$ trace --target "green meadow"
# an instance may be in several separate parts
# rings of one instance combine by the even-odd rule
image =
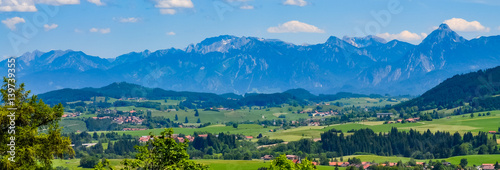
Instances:
[[[197,159],[193,161],[204,164],[209,165],[211,170],[255,170],[261,167],[267,167],[270,165],[270,161],[258,160],[259,159],[249,160],[227,160],[205,159]],[[483,164],[488,163],[494,164],[495,162],[500,161],[500,155],[496,154],[494,155],[476,155],[460,156],[452,157],[444,159],[435,159],[432,161],[439,161],[443,160],[449,162],[453,164],[459,164],[461,159],[466,158],[468,161],[468,166],[479,165]],[[393,162],[395,163],[399,161],[408,162],[411,158],[404,157],[388,156],[366,155],[352,155],[343,157],[344,161],[348,160],[346,159],[355,157],[360,159],[364,162],[370,162],[375,161],[376,163]],[[77,170],[90,169],[86,168],[79,167],[79,159],[66,160],[57,159],[53,161],[53,167],[62,166]],[[121,168],[120,161],[121,163],[122,159],[110,159],[110,164],[116,168]],[[316,166],[320,170],[334,169],[334,166]],[[415,160],[418,162],[429,162],[429,160]],[[346,168],[339,167],[341,170]]]

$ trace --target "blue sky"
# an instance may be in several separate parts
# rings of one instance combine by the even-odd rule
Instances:
[[[35,50],[48,51],[54,49],[83,51],[88,54],[108,58],[112,58],[133,51],[166,49],[171,47],[184,49],[187,45],[199,42],[206,38],[226,34],[240,36],[249,36],[273,39],[278,39],[296,44],[315,44],[325,42],[329,36],[364,36],[370,34],[378,35],[388,40],[395,39],[417,44],[428,34],[440,24],[444,22],[467,39],[500,34],[500,2],[495,0],[350,0],[0,0],[0,57],[18,56],[26,52]]]

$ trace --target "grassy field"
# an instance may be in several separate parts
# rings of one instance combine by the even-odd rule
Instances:
[[[267,167],[270,165],[270,161],[256,160],[222,160],[204,159],[194,160],[194,161],[202,164],[209,165],[211,170],[255,170],[261,167]],[[460,156],[452,157],[445,159],[435,159],[432,161],[437,161],[444,160],[451,163],[456,165],[459,164],[461,159],[466,158],[468,161],[468,166],[479,165],[486,163],[494,164],[496,161],[500,161],[500,155],[470,155],[468,156]],[[392,162],[396,162],[400,161],[407,162],[411,159],[410,158],[404,157],[400,157],[392,156],[388,157],[384,156],[368,155],[355,155],[351,156],[347,156],[343,157],[344,161],[345,161],[349,158],[355,157],[360,159],[364,162],[370,162],[374,161],[378,163],[382,163],[387,161]],[[80,159],[64,160],[56,159],[58,160],[53,160],[53,167],[61,166],[71,168],[69,169],[82,170],[87,168],[78,167]],[[121,168],[120,163],[123,160],[119,159],[110,159],[110,164],[116,168]],[[328,166],[317,166],[318,170],[334,169],[334,167]],[[430,160],[415,160],[418,162],[427,162]],[[341,167],[338,169],[346,169]]]
[[[64,133],[73,132],[77,132],[75,131],[79,130],[83,132],[83,131],[87,131],[86,123],[80,120],[70,120],[64,119],[58,124],[63,128],[62,132]]]
[[[353,123],[339,124],[327,126],[306,126],[284,130],[279,130],[276,132],[268,132],[271,130],[279,128],[270,126],[267,128],[254,124],[240,124],[238,128],[236,129],[231,126],[227,126],[219,124],[201,128],[174,128],[174,133],[192,134],[196,131],[201,132],[219,133],[220,132],[230,132],[233,134],[242,134],[251,136],[255,136],[260,133],[273,139],[282,139],[285,141],[295,141],[304,138],[320,138],[320,134],[326,131],[334,128],[346,132],[353,129],[369,128],[376,132],[388,132],[393,127],[403,130],[416,129],[414,130],[425,131],[429,129],[434,132],[437,131],[443,131],[458,132],[462,133],[470,131],[474,133],[481,131],[496,131],[500,125],[500,111],[492,111],[492,116],[477,117],[471,118],[467,115],[463,116],[452,116],[448,118],[437,119],[432,121],[428,121],[413,123],[384,124],[380,121],[359,122]],[[135,136],[141,136],[148,135],[150,131],[157,135],[164,129],[151,129],[153,130],[133,131],[115,131],[121,134],[123,133]]]
[[[351,106],[353,105],[357,107],[359,106],[362,107],[379,107],[389,105],[393,105],[398,104],[402,101],[404,101],[408,99],[396,100],[398,99],[393,99],[389,101],[387,98],[373,98],[363,97],[361,98],[345,98],[333,101],[330,101],[331,104],[334,104],[338,102],[343,104],[345,106]]]
[[[256,136],[260,133],[263,133],[268,132],[273,129],[278,127],[276,127],[270,126],[266,128],[260,125],[252,124],[241,124],[237,127],[239,128],[233,128],[232,126],[228,126],[217,124],[219,125],[213,125],[202,128],[172,128],[174,129],[174,133],[178,134],[180,133],[188,135],[192,134],[195,132],[202,132],[217,133],[222,132],[226,133],[229,132],[232,134],[242,134],[252,136]],[[137,131],[114,131],[120,134],[129,134],[133,136],[144,136],[149,134],[149,132],[154,132],[152,133],[158,135],[164,129],[159,128],[157,129]],[[110,131],[101,131],[105,133],[108,133],[112,131]],[[101,132],[97,132],[100,134]]]

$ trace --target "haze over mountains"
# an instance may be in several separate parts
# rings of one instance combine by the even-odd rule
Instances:
[[[312,45],[296,45],[277,40],[248,37],[238,37],[226,35],[208,38],[197,44],[191,45],[184,50],[174,48],[154,51],[133,52],[119,56],[114,59],[104,59],[77,51],[27,52],[17,59],[18,81],[23,82],[36,94],[62,88],[100,87],[111,83],[124,81],[150,87],[159,87],[167,90],[224,93],[230,92],[240,94],[251,92],[280,92],[295,88],[303,88],[315,93],[329,93],[344,92],[389,94],[420,94],[433,87],[453,75],[494,67],[500,65],[500,36],[482,37],[470,40],[465,39],[450,29],[446,24],[442,24],[419,44],[415,45],[396,40],[388,42],[376,36],[339,38],[332,36],[325,43]],[[7,63],[3,60],[0,69],[6,71]]]

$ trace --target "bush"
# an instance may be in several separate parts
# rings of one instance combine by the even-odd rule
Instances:
[[[99,159],[97,157],[89,156],[85,156],[80,159],[80,166],[84,168],[93,168],[99,163]]]

